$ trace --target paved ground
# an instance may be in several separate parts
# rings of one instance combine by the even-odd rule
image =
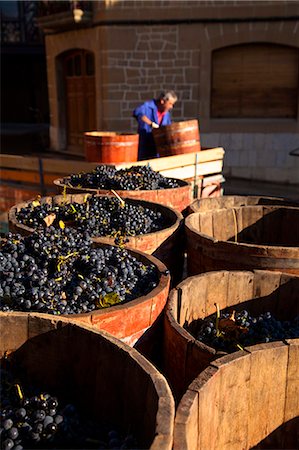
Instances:
[[[299,172],[298,174],[298,184],[296,185],[279,184],[262,182],[263,181],[254,181],[238,179],[233,179],[227,178],[223,185],[224,189],[224,195],[260,195],[280,197],[286,198],[299,201]]]

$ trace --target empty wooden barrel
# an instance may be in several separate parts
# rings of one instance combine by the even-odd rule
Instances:
[[[92,131],[84,133],[84,145],[86,160],[90,162],[111,163],[136,162],[138,158],[138,150],[139,134],[96,131]]]
[[[164,373],[172,388],[175,398],[179,401],[190,383],[214,360],[224,354],[196,339],[200,321],[216,312],[215,302],[221,311],[225,309],[239,311],[246,309],[255,317],[269,311],[279,320],[288,320],[293,319],[299,315],[299,277],[278,272],[264,271],[256,271],[217,271],[199,275],[188,278],[182,282],[175,288],[171,290],[164,317]]]
[[[241,196],[225,195],[217,198],[203,198],[195,200],[188,208],[188,213],[191,214],[191,213],[208,211],[218,209],[225,209],[244,206],[269,205],[275,205],[286,206],[299,207],[299,202],[293,201],[287,199],[274,197],[254,196]]]
[[[176,122],[169,125],[163,126],[157,129],[153,129],[153,134],[158,154],[162,157],[187,153],[199,152],[201,149],[200,145],[199,126],[197,118],[189,121]]]
[[[178,179],[176,180],[180,187],[173,188],[152,190],[114,190],[122,197],[140,199],[168,206],[177,210],[183,213],[192,201],[192,188],[191,183]],[[68,177],[54,180],[54,183],[58,189],[59,193],[64,192],[71,194],[88,192],[88,193],[109,195],[112,191],[104,189],[96,189],[72,187],[68,184]]]
[[[183,254],[184,250],[183,241],[183,217],[181,213],[174,209],[157,203],[148,202],[143,200],[127,198],[123,197],[126,203],[150,209],[161,214],[165,221],[165,227],[158,231],[141,235],[132,236],[128,236],[128,242],[123,245],[128,248],[132,248],[153,255],[164,263],[170,271],[175,283],[181,280],[183,268],[184,258]],[[65,195],[59,195],[52,197],[43,197],[39,199],[39,204],[60,205],[65,205],[73,203],[77,203],[81,204],[87,201],[91,194],[67,194]],[[27,235],[32,233],[35,229],[18,222],[16,215],[21,209],[28,206],[32,202],[24,202],[16,205],[9,210],[8,218],[10,231],[16,233]],[[92,238],[94,242],[102,242],[113,245],[115,239],[111,237],[101,236],[95,236]],[[107,197],[103,195],[97,195],[97,197]]]
[[[299,274],[299,208],[276,206],[248,206],[194,213],[188,216],[185,222],[188,275],[194,275],[206,271],[226,269],[260,269],[282,271],[290,273]]]
[[[252,346],[231,355],[223,357],[213,363],[194,380],[183,397],[176,412],[173,450],[206,450],[295,449],[299,449],[299,374],[298,370],[299,360],[299,339],[282,342]]]
[[[30,385],[57,396],[60,402],[73,403],[84,416],[98,422],[100,426],[104,423],[110,424],[126,435],[129,431],[137,438],[138,448],[171,450],[172,446],[174,413],[174,404],[171,392],[164,377],[141,355],[107,333],[96,331],[87,326],[80,326],[65,319],[57,319],[44,314],[0,313],[0,332],[1,336],[0,353],[1,358],[8,354],[8,359],[18,371],[21,385]]]

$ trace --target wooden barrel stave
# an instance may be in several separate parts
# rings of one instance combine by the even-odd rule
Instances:
[[[110,422],[126,434],[129,428],[142,448],[171,450],[172,444],[174,413],[174,402],[165,378],[140,354],[107,333],[95,331],[84,325],[79,326],[66,319],[53,317],[45,314],[7,313],[0,313],[0,332],[2,337],[0,347],[0,357],[8,350],[10,359],[19,369],[20,379],[43,390],[49,391],[68,402],[73,399],[81,410],[86,412],[93,419],[103,423]],[[140,414],[141,410],[146,410],[146,414]]]

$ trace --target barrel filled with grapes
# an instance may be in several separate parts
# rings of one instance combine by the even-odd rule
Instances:
[[[254,206],[244,206],[199,212],[189,215],[186,219],[185,224],[188,274],[193,275],[208,271],[226,269],[232,270],[237,269],[261,269],[286,272],[295,274],[299,274],[299,208],[279,205],[258,205]]]
[[[88,233],[66,227],[58,228],[52,226],[39,228],[29,236],[24,237],[9,232],[0,243],[0,311],[11,312],[15,311],[44,313],[56,316],[64,316],[72,320],[90,325],[97,329],[105,330],[132,346],[156,321],[164,308],[169,290],[170,274],[163,263],[151,255],[117,246],[97,243],[93,243]]]
[[[181,212],[186,210],[192,200],[192,190],[191,183],[177,179],[165,177],[148,166],[133,166],[129,168],[118,170],[111,166],[100,165],[91,172],[74,174],[67,177],[55,180],[54,182],[60,193],[82,193],[87,192],[95,194],[110,194],[112,189],[121,197],[127,197],[144,200],[165,205],[173,208]]]
[[[136,162],[138,158],[138,151],[139,135],[131,133],[123,133],[99,131],[84,132],[84,147],[86,160],[90,162],[97,162],[107,164],[112,164],[128,162]]]
[[[298,339],[292,339],[287,341],[247,347],[245,351],[240,351],[228,356],[224,356],[210,365],[192,382],[177,408],[174,431],[174,443],[173,450],[189,449],[200,450],[281,449],[299,449],[299,413],[298,390],[299,380],[298,375],[299,353]]]
[[[197,119],[194,119],[185,121],[175,122],[169,125],[162,126],[156,129],[153,129],[153,135],[157,151],[161,157],[170,156],[188,153],[198,152],[201,151],[199,129],[199,124]]]
[[[257,344],[269,344],[273,342],[290,339],[295,339],[299,346],[299,277],[278,272],[264,271],[216,271],[191,277],[186,279],[170,292],[169,299],[165,312],[164,321],[164,373],[169,381],[177,400],[180,399],[193,379],[211,363],[223,355],[241,351],[250,346]],[[174,351],[177,356],[173,358]]]
[[[40,226],[60,226],[61,222],[80,231],[89,233],[94,242],[104,242],[133,248],[154,255],[167,265],[175,282],[181,281],[183,266],[182,224],[183,216],[178,211],[160,204],[150,202],[111,195],[110,196],[86,194],[67,194],[50,197],[38,198],[32,201],[18,204],[11,208],[9,212],[9,225],[10,231],[25,235],[31,233]]]
[[[219,197],[207,198],[194,200],[190,205],[188,209],[188,213],[190,214],[198,212],[202,212],[219,209],[226,209],[244,206],[271,205],[279,205],[284,206],[299,207],[299,203],[293,200],[289,200],[284,198],[275,197],[253,196],[226,195]]]
[[[116,449],[154,449],[171,450],[174,415],[174,404],[170,389],[164,377],[141,355],[108,333],[96,331],[87,326],[80,326],[65,319],[50,317],[44,314],[24,313],[0,313],[0,325],[1,341],[0,345],[1,397],[1,449]]]

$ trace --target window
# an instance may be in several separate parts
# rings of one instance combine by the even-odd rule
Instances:
[[[298,106],[299,62],[299,52],[298,48],[281,45],[261,43],[262,44],[251,44],[239,45],[223,48],[213,52],[212,59],[211,118],[296,118]]]

